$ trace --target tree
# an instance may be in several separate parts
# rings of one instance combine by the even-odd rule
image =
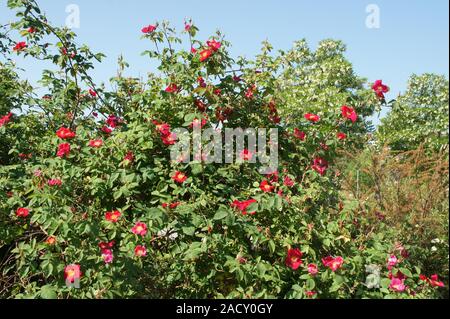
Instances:
[[[415,149],[422,144],[429,150],[436,151],[444,148],[448,148],[449,130],[448,122],[449,120],[449,81],[442,75],[431,74],[427,73],[422,75],[412,75],[409,80],[407,91],[396,100],[392,105],[392,109],[387,116],[381,120],[381,124],[378,128],[377,135],[380,144],[387,144],[394,150],[411,150]]]

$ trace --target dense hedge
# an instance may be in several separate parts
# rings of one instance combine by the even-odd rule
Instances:
[[[291,51],[275,53],[267,42],[255,60],[231,59],[227,50],[229,44],[219,32],[206,41],[196,40],[197,27],[187,20],[181,39],[166,22],[142,28],[142,38],[150,45],[146,55],[160,62],[157,73],[151,74],[145,82],[124,76],[127,63],[119,59],[119,72],[111,80],[114,91],[95,84],[89,76],[90,69],[104,57],[76,44],[72,31],[50,25],[33,0],[9,0],[9,6],[17,11],[19,20],[7,27],[21,32],[21,39],[3,47],[4,61],[1,65],[0,95],[2,99],[0,130],[0,243],[3,255],[1,289],[2,297],[79,298],[145,297],[159,298],[176,297],[205,298],[426,298],[439,296],[438,287],[444,284],[431,274],[422,274],[416,259],[408,255],[408,244],[398,243],[396,233],[381,222],[362,216],[352,200],[342,198],[339,193],[342,175],[334,166],[338,150],[364,147],[372,127],[366,119],[385,101],[371,85],[355,75],[351,65],[344,57],[345,47],[339,41],[325,40],[312,52],[303,41],[297,42]],[[258,172],[259,164],[248,161],[251,154],[245,151],[242,161],[231,164],[205,163],[201,157],[187,163],[171,160],[172,130],[181,126],[191,131],[193,125],[219,129],[222,135],[225,128],[278,128],[279,168],[266,176]],[[41,83],[47,92],[42,96],[17,78],[13,64],[7,60],[11,53],[54,63],[56,70],[44,70]]]

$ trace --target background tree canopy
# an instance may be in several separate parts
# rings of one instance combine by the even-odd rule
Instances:
[[[387,117],[383,118],[379,127],[377,137],[381,143],[386,143],[395,150],[411,150],[417,148],[420,144],[424,144],[428,149],[437,150],[448,147],[449,133],[448,129],[449,111],[449,81],[444,76],[432,74],[424,74],[422,75],[412,75],[409,81],[407,91],[403,94],[392,104],[392,108]]]

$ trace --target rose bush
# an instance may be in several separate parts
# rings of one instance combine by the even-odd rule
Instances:
[[[0,242],[3,254],[1,296],[19,298],[111,298],[115,297],[180,298],[424,298],[437,296],[437,286],[443,285],[434,274],[422,274],[420,266],[408,253],[408,246],[396,242],[396,234],[379,222],[362,217],[353,202],[340,197],[340,172],[333,167],[338,149],[363,146],[371,125],[366,119],[381,103],[380,98],[364,80],[355,76],[350,63],[343,56],[345,48],[340,42],[325,40],[313,53],[302,40],[291,50],[274,55],[268,42],[253,62],[242,58],[233,60],[228,53],[229,44],[220,32],[203,42],[196,38],[197,27],[188,20],[182,33],[187,45],[166,22],[144,27],[141,32],[150,49],[143,54],[159,61],[158,73],[150,74],[145,82],[124,76],[127,63],[120,58],[118,75],[111,79],[114,91],[93,82],[88,73],[103,56],[77,44],[72,31],[50,25],[33,0],[8,0],[9,7],[17,11],[18,21],[7,27],[20,31],[20,40],[12,41],[6,32],[1,36],[4,55],[17,54],[54,63],[56,70],[44,70],[41,82],[46,91],[43,96],[17,79],[11,64],[1,64],[1,72],[12,75],[0,81],[0,90],[8,103],[2,104],[1,144],[0,193]],[[177,138],[172,129],[179,127],[191,129],[195,126],[212,127],[223,132],[223,128],[274,127],[279,129],[279,168],[264,177],[258,173],[259,164],[248,163],[252,155],[247,149],[236,164],[207,164],[199,157],[188,163],[170,160],[170,152]]]

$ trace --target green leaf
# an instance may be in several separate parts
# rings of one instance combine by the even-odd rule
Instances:
[[[191,171],[193,175],[198,175],[203,172],[203,166],[200,164],[192,164],[191,167]]]
[[[50,285],[44,285],[46,286],[42,286],[40,292],[40,296],[44,299],[57,299],[56,288]]]
[[[190,236],[194,235],[195,231],[195,227],[189,226],[187,227],[182,227],[182,229],[183,233],[189,236]]]
[[[259,206],[258,202],[253,202],[255,203],[251,203],[247,208],[246,211],[249,212],[254,212],[258,211],[259,207]]]
[[[275,251],[276,245],[275,247],[275,242],[273,240],[269,240],[268,243],[269,251],[273,254]]]
[[[410,270],[406,268],[400,268],[399,270],[405,275],[409,278],[412,278],[413,276]]]
[[[197,117],[198,117],[196,113],[188,113],[190,114],[186,114],[184,118],[185,122],[192,123],[193,120]]]
[[[387,278],[383,278],[382,280],[381,278],[380,284],[382,288],[388,288],[390,285],[391,280]]]
[[[315,288],[315,281],[313,279],[309,278],[306,282],[306,286],[307,290],[311,291],[312,290]]]
[[[192,249],[188,250],[185,254],[184,260],[190,260],[195,258],[199,256],[203,251],[201,248],[195,248],[197,249]]]
[[[259,277],[263,277],[266,271],[266,267],[263,265],[265,264],[259,263],[258,262],[257,269]]]
[[[214,216],[213,219],[216,220],[220,220],[224,218],[228,215],[228,211],[224,208],[222,207],[221,209],[220,207]]]
[[[334,283],[339,284],[339,285],[343,283],[345,280],[343,279],[345,278],[339,275],[335,275]]]
[[[298,284],[294,284],[291,288],[292,290],[297,291],[303,291],[303,290]]]

